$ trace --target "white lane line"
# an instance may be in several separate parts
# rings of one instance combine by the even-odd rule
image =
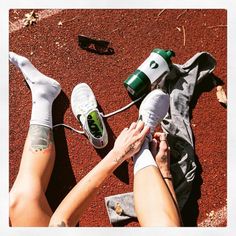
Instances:
[[[37,12],[38,16],[37,22],[38,21],[39,21],[43,19],[47,18],[56,14],[62,11],[64,9],[52,9],[48,10],[44,10]],[[9,26],[9,33],[11,33],[19,30],[23,28],[24,27],[23,20],[24,19],[19,19],[21,20],[18,20],[14,22],[10,22],[10,19],[9,21],[10,25]]]
[[[198,224],[198,227],[216,227],[225,222],[227,218],[227,207],[225,206],[223,207],[217,211],[215,212],[209,213],[208,217],[204,220]]]

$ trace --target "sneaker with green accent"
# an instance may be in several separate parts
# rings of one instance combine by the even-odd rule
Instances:
[[[160,124],[168,112],[170,100],[169,95],[165,93],[160,89],[156,89],[152,91],[151,91],[143,100],[140,106],[139,111],[139,119],[143,121],[147,127],[148,126],[150,129],[150,133],[153,134],[158,124]]]
[[[105,147],[108,143],[108,136],[106,128],[102,117],[101,114],[97,108],[97,102],[94,94],[91,88],[85,83],[80,83],[74,87],[71,97],[71,104],[73,113],[77,119],[82,125],[84,131],[88,138],[90,142],[95,148],[100,149]]]

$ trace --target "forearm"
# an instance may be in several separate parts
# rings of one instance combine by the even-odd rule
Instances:
[[[117,157],[117,155],[113,150],[101,161],[74,187],[64,199],[58,207],[52,217],[50,221],[50,226],[75,226],[83,212],[86,209],[92,198],[96,193],[98,189],[101,185],[123,161],[120,157]]]

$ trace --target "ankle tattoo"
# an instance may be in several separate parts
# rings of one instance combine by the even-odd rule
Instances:
[[[37,152],[42,151],[48,148],[50,144],[54,143],[52,130],[51,128],[40,125],[31,125],[29,129],[29,133],[28,135],[30,142],[30,150],[33,152]]]

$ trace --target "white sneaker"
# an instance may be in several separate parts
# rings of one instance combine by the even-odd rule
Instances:
[[[91,88],[85,83],[80,83],[74,87],[71,97],[71,104],[73,113],[77,119],[81,122],[83,129],[89,140],[92,145],[96,148],[101,149],[99,148],[104,148],[108,143],[108,137],[106,128],[101,115],[98,109],[97,108],[97,102],[94,94]]]
[[[144,99],[141,104],[139,110],[139,120],[142,120],[150,129],[150,133],[153,134],[158,124],[163,120],[167,113],[169,108],[169,104],[170,100],[169,99],[169,95],[165,93],[161,90],[160,89],[156,89],[152,91],[151,91]]]

